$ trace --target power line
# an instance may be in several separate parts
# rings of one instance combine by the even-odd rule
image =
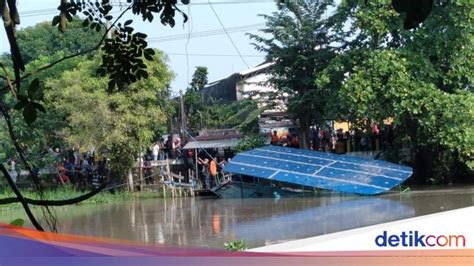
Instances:
[[[228,38],[232,44],[236,51],[239,55],[241,59],[247,67],[248,68],[250,68],[250,66],[249,66],[237,47],[230,36],[221,20],[218,15],[214,8],[213,9],[212,3],[208,0],[209,5],[216,17],[221,25],[221,26]]]
[[[187,54],[188,56],[207,57],[239,57],[239,55],[231,54],[207,54],[193,53],[189,53]],[[259,58],[265,57],[265,55],[247,55],[243,54],[242,56],[244,57],[248,57]],[[186,56],[187,55],[185,53],[166,53],[167,55],[180,56]]]
[[[196,38],[213,36],[218,35],[225,34],[225,31],[222,29],[213,29],[215,30],[202,31],[189,34],[188,33],[182,34],[178,34],[156,37],[148,37],[147,40],[149,42],[160,42],[180,40],[191,38]],[[250,24],[252,25],[247,25],[232,27],[227,29],[227,33],[233,33],[245,31],[256,30],[264,28],[264,24]]]
[[[21,12],[21,17],[29,17],[49,15],[58,14],[59,12],[57,8],[44,8],[46,9],[28,10]],[[275,1],[273,0],[242,0],[238,1],[234,0],[235,1],[230,1],[214,2],[211,4],[216,5],[227,5],[248,4],[254,4],[271,3],[275,3]],[[208,5],[208,3],[206,2],[192,2],[188,5],[194,6],[193,5],[197,6]],[[124,6],[129,6],[125,3],[115,2],[112,2],[111,5],[119,7]],[[184,4],[178,3],[178,5],[182,6]]]

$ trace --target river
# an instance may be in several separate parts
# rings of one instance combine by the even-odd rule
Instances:
[[[225,242],[245,239],[249,248],[335,232],[355,228],[470,206],[474,206],[474,187],[464,188],[416,191],[399,194],[387,194],[374,197],[346,196],[315,197],[309,198],[255,199],[212,199],[190,198],[158,199],[139,200],[127,202],[123,201],[107,204],[91,204],[54,208],[58,218],[59,230],[64,233],[130,240],[148,243],[156,243],[202,247],[222,248]],[[19,217],[26,218],[21,209],[14,210],[0,210],[0,222],[7,222]]]

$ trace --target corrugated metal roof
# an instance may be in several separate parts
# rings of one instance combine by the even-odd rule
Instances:
[[[184,148],[182,149],[201,149],[214,148],[218,148],[235,147],[239,143],[240,139],[236,138],[232,139],[213,140],[203,141],[192,141],[186,144]]]

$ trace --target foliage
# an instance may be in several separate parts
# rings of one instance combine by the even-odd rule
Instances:
[[[104,30],[100,32],[90,31],[83,27],[82,26],[82,21],[79,17],[75,17],[74,20],[69,23],[68,30],[63,33],[52,27],[50,22],[45,22],[39,23],[32,27],[21,28],[17,33],[19,46],[26,65],[42,57],[51,57],[59,51],[65,56],[88,50],[97,45],[101,38]]]
[[[10,221],[10,225],[21,227],[24,225],[24,220],[20,218],[18,218],[16,219],[11,222]]]
[[[197,66],[191,81],[189,90],[196,92],[204,88],[205,86],[208,82],[208,72],[207,67],[203,66]]]
[[[251,34],[250,37],[258,43],[254,46],[259,50],[267,53],[267,60],[275,62],[269,69],[271,76],[270,82],[278,91],[279,95],[288,94],[288,112],[300,121],[300,143],[304,148],[309,148],[309,128],[312,120],[322,121],[326,114],[325,111],[332,92],[325,87],[321,87],[314,83],[314,76],[324,69],[332,58],[336,56],[336,48],[332,45],[338,41],[331,33],[331,23],[325,17],[334,1],[330,0],[322,1],[285,1],[279,4],[279,10],[271,15],[262,15],[266,20],[266,29],[262,30],[266,37]]]
[[[236,152],[242,152],[256,148],[264,146],[266,143],[266,139],[265,137],[260,135],[252,134],[253,135],[249,135],[245,136],[242,140],[240,140],[236,147]]]
[[[245,241],[246,240],[242,240],[238,241],[228,242],[224,243],[224,246],[225,250],[233,252],[246,250],[247,249],[247,245]]]
[[[164,61],[165,57],[161,52],[156,51],[152,62],[147,64],[151,75],[146,79],[135,83],[129,86],[126,91],[116,92],[109,92],[107,85],[107,77],[99,77],[95,76],[97,61],[85,61],[79,64],[77,69],[65,72],[59,79],[49,81],[46,86],[50,87],[46,92],[46,102],[68,120],[68,126],[63,128],[62,133],[68,145],[77,145],[81,147],[95,147],[97,151],[104,153],[111,159],[112,167],[123,175],[129,169],[137,154],[146,147],[150,146],[155,137],[155,129],[166,126],[166,116],[164,112],[165,100],[169,95],[168,86],[173,76]]]
[[[185,23],[188,17],[177,7],[177,1],[173,0],[139,1],[127,0],[129,6],[118,15],[112,23],[107,22],[115,18],[110,12],[113,8],[109,0],[96,1],[76,0],[60,0],[59,15],[53,18],[52,25],[57,25],[61,32],[65,31],[67,23],[74,21],[73,16],[81,12],[86,18],[82,25],[100,32],[105,29],[99,41],[94,47],[65,56],[26,74],[22,75],[25,70],[25,62],[21,54],[16,33],[16,27],[20,22],[20,15],[16,5],[17,0],[1,1],[2,18],[9,45],[14,79],[10,78],[10,74],[1,63],[3,71],[0,93],[0,110],[4,118],[11,142],[30,173],[41,198],[43,197],[42,186],[37,177],[37,172],[26,157],[23,144],[13,132],[18,129],[13,126],[11,112],[8,106],[13,98],[22,103],[17,103],[17,107],[21,107],[28,124],[34,124],[38,111],[46,111],[40,102],[42,97],[42,83],[34,80],[29,82],[28,97],[23,97],[21,85],[23,81],[64,61],[91,53],[99,49],[109,33],[115,33],[115,37],[105,43],[102,64],[99,73],[109,79],[108,90],[113,91],[117,85],[119,91],[126,91],[132,99],[135,95],[130,95],[129,85],[141,79],[153,75],[155,69],[148,69],[142,58],[149,60],[156,59],[152,50],[147,48],[146,35],[139,33],[133,33],[134,29],[130,26],[131,22],[127,21],[122,25],[117,23],[130,10],[137,15],[142,15],[143,20],[153,21],[154,14],[159,14],[161,23],[173,27],[175,23],[174,17],[177,11],[183,14]],[[138,145],[134,145],[132,149],[122,149],[134,144],[127,141],[121,145],[114,145],[112,148],[128,155],[132,156],[135,147],[141,148],[141,144],[146,144],[150,137],[149,130],[134,132],[124,126],[125,133],[129,136],[134,135],[133,139],[138,141]],[[56,231],[56,220],[47,205],[42,210],[45,219],[51,230]],[[33,225],[40,231],[44,230],[31,212],[27,204],[22,204]],[[123,119],[132,126],[136,126],[135,131],[142,128],[130,121],[136,119],[129,115]],[[118,168],[130,166],[131,162],[130,157],[125,159],[125,164],[118,164]],[[112,101],[109,107],[116,112],[116,104]],[[145,95],[142,99],[154,100],[153,98]],[[135,109],[135,105],[129,105],[126,109]],[[189,0],[182,0],[182,4],[189,4]],[[158,93],[149,93],[159,98]],[[164,76],[165,80],[172,75]],[[72,114],[62,113],[67,116]],[[127,61],[123,59],[129,57]],[[120,154],[116,152],[112,154]]]
[[[133,20],[127,20],[122,24],[120,23],[116,24],[114,29],[107,28],[106,33],[112,30],[114,37],[105,41],[105,45],[102,47],[103,53],[101,66],[97,72],[102,76],[108,75],[109,79],[108,87],[109,91],[116,89],[123,90],[125,86],[148,76],[143,58],[147,60],[152,60],[153,56],[153,49],[148,48],[148,44],[145,40],[146,34],[135,32],[132,26]],[[160,14],[160,20],[163,25],[168,25],[174,28],[175,22],[174,15],[179,11],[183,16],[185,23],[188,17],[177,6],[177,2],[170,0],[144,1],[137,1],[127,0],[128,6],[116,19],[112,13],[113,7],[109,0],[97,1],[73,0],[71,1],[62,1],[59,7],[60,14],[53,18],[52,25],[58,27],[61,32],[65,30],[66,20],[70,22],[73,21],[73,16],[81,12],[86,17],[82,25],[100,32],[103,28],[107,26],[104,20],[110,21],[114,19],[116,23],[120,17],[130,9],[134,15],[141,15],[143,20],[153,21],[156,14]]]
[[[246,133],[251,133],[258,130],[258,117],[262,111],[253,100],[243,100],[243,101],[226,104],[212,104],[204,105],[201,99],[197,93],[191,92],[190,95],[197,95],[199,102],[193,106],[200,106],[201,108],[197,110],[188,117],[188,125],[191,129],[196,130],[207,128],[208,129],[230,128],[234,128]]]
[[[120,201],[127,201],[140,199],[161,198],[166,197],[163,193],[159,191],[143,191],[139,193],[130,192],[123,190],[118,190],[113,193],[109,191],[103,192],[98,194],[93,197],[79,203],[80,205],[85,204],[93,204],[110,203]],[[80,190],[79,190],[72,186],[67,185],[55,188],[45,189],[44,194],[46,199],[63,200],[80,196],[85,192]],[[21,203],[15,203],[10,205],[0,205],[0,210],[5,209],[12,209],[21,208]],[[14,194],[9,191],[4,190],[0,190],[0,194],[1,198],[14,197]],[[30,191],[26,190],[22,192],[25,197],[34,199],[37,198],[37,195]]]
[[[474,4],[467,1],[447,2],[436,3],[431,14],[421,26],[414,31],[400,31],[401,18],[392,12],[382,12],[390,1],[373,1],[366,5],[357,5],[349,1],[340,3],[335,16],[341,23],[354,30],[349,33],[340,28],[338,34],[347,36],[346,45],[351,48],[337,55],[324,70],[317,75],[315,83],[336,92],[331,109],[334,117],[349,120],[362,127],[368,120],[381,124],[384,119],[391,117],[395,123],[396,149],[408,148],[410,152],[408,159],[415,167],[416,178],[420,182],[449,182],[460,178],[459,169],[466,169],[458,164],[471,160],[474,153],[473,122],[473,62],[470,58],[474,56],[472,13],[474,9]]]

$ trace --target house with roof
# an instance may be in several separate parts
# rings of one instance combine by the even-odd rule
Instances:
[[[260,119],[259,124],[261,129],[261,133],[267,133],[272,126],[284,127],[293,127],[293,123],[286,118],[284,122],[280,121],[272,122],[273,113],[278,120],[286,113],[286,104],[284,100],[276,99],[271,95],[277,92],[269,83],[270,75],[268,72],[269,67],[274,63],[272,62],[268,63],[263,63],[253,68],[231,74],[227,77],[210,83],[205,87],[199,91],[204,101],[209,102],[228,103],[245,100],[250,98],[256,101],[259,107],[267,107]]]

